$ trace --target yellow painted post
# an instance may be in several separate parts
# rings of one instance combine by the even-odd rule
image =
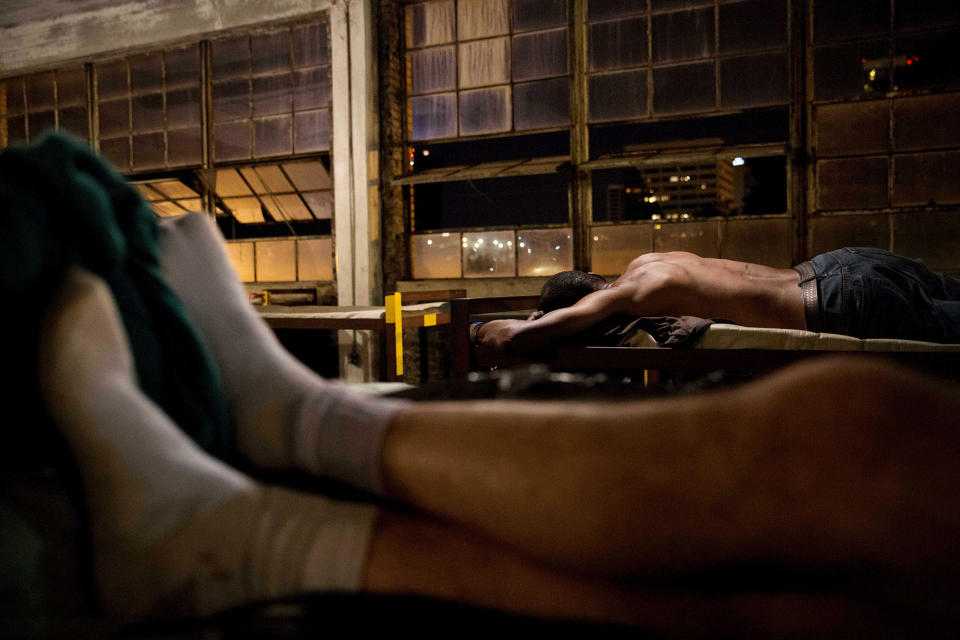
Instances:
[[[385,320],[388,325],[392,324],[394,328],[396,371],[398,377],[403,375],[403,359],[401,295],[399,292],[385,296]],[[387,335],[386,339],[391,339]]]

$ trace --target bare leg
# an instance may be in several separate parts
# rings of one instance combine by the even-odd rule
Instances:
[[[766,563],[801,571],[898,576],[909,575],[932,584],[955,574],[959,562],[954,542],[960,532],[960,512],[954,507],[958,489],[960,406],[956,394],[912,373],[873,362],[830,360],[800,365],[738,390],[708,395],[629,404],[575,405],[496,403],[421,405],[398,416],[384,443],[384,477],[394,497],[455,521],[547,563],[608,576],[682,575],[734,564]]]

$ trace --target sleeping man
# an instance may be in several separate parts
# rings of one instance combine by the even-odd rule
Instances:
[[[527,355],[586,330],[615,315],[719,317],[746,326],[797,329],[834,333],[863,338],[894,338],[949,342],[960,342],[960,280],[929,271],[922,263],[874,248],[846,248],[822,254],[789,270],[721,259],[704,258],[685,252],[649,253],[632,260],[626,271],[612,283],[597,274],[566,270],[554,276],[543,286],[539,311],[526,320],[498,320],[472,326],[474,343],[513,355]]]

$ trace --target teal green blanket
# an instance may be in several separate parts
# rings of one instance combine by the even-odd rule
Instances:
[[[6,445],[0,449],[4,468],[32,468],[50,463],[58,440],[41,402],[37,384],[37,351],[42,316],[53,292],[69,265],[80,265],[104,279],[112,291],[127,331],[141,389],[202,447],[220,458],[230,454],[232,441],[217,373],[204,347],[186,317],[180,301],[162,278],[158,263],[158,229],[155,216],[136,190],[81,142],[60,134],[51,134],[29,147],[11,147],[0,153],[0,293],[5,304],[2,336],[5,368],[14,381],[2,386]]]

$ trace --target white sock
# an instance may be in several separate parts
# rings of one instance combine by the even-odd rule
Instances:
[[[261,485],[204,453],[137,387],[130,352],[112,296],[103,281],[83,270],[73,269],[47,311],[40,356],[40,381],[47,405],[76,458],[83,481],[92,536],[96,580],[106,609],[123,617],[206,614],[253,601],[311,590],[354,590],[359,587],[376,510],[369,506],[353,505]]]
[[[221,373],[232,418],[237,427],[239,451],[257,465],[266,468],[296,468],[337,479],[372,492],[381,493],[379,453],[382,438],[392,416],[404,403],[357,395],[338,383],[325,381],[290,355],[248,302],[247,296],[226,254],[222,237],[207,215],[196,213],[161,221],[161,265],[166,279],[185,305],[187,314],[207,344]]]

